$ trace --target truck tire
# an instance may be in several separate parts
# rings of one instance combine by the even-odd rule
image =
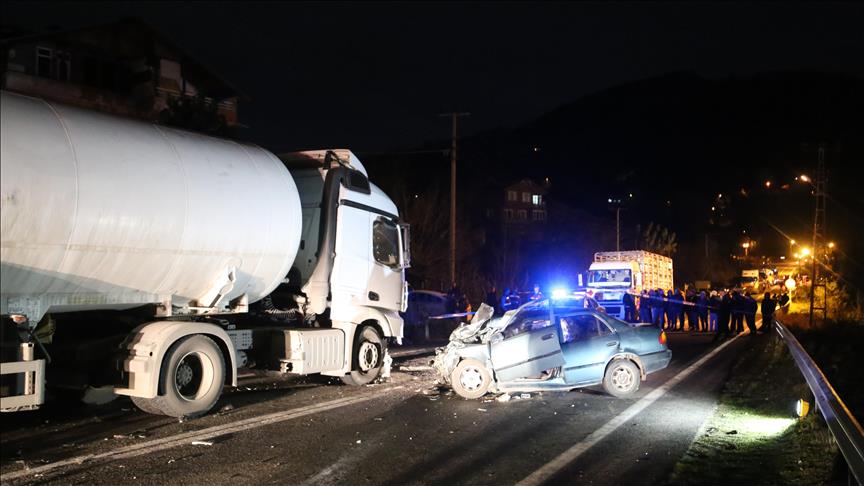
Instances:
[[[475,359],[465,358],[454,369],[450,376],[451,386],[456,393],[460,396],[467,399],[476,399],[481,397],[487,393],[491,384],[491,374],[484,364]]]
[[[132,396],[134,397],[130,397],[134,405],[142,411],[149,414],[160,415],[164,415],[161,409],[153,402],[159,397],[147,399],[149,398],[136,397]]]
[[[160,389],[164,390],[163,394],[152,399],[144,406],[150,409],[151,405],[160,410],[162,414],[173,417],[196,417],[207,413],[216,403],[221,395],[225,378],[225,364],[222,352],[213,340],[203,335],[192,335],[179,340],[168,349],[163,360],[160,375]]]
[[[377,330],[370,326],[363,326],[356,335],[352,355],[352,372],[342,377],[343,383],[353,386],[367,385],[378,377],[383,367],[386,350],[386,344]]]
[[[619,398],[626,398],[632,396],[639,389],[641,382],[641,376],[639,368],[631,361],[624,359],[618,359],[612,361],[608,366],[603,381],[603,388],[610,394]]]

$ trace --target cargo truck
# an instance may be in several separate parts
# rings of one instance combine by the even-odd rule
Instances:
[[[341,378],[346,384],[362,385],[375,379],[388,362],[387,344],[401,338],[408,291],[404,273],[410,262],[409,226],[400,220],[396,205],[370,181],[364,165],[348,150],[308,151],[279,157],[257,146],[75,108],[3,91],[0,99],[2,187],[0,309],[3,318],[2,409],[8,411],[35,409],[45,400],[45,377],[53,385],[79,363],[148,413],[193,417],[211,410],[226,384],[236,386],[239,367],[247,366],[300,375],[318,373]],[[70,338],[71,350],[62,346]]]
[[[625,315],[623,299],[625,293],[640,294],[643,289],[673,289],[673,263],[671,258],[643,250],[636,251],[602,252],[595,253],[593,262],[589,267],[587,287],[589,292],[606,311],[610,315],[623,319]]]

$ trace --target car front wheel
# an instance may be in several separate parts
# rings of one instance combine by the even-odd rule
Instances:
[[[491,384],[491,374],[483,363],[477,360],[468,358],[461,361],[456,367],[451,374],[451,386],[456,393],[466,399],[476,399],[481,397],[487,393]]]
[[[621,398],[631,397],[639,388],[641,383],[641,375],[637,366],[631,361],[621,359],[613,361],[607,368],[603,382],[604,389],[612,395]]]

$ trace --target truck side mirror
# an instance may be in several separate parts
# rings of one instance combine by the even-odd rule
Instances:
[[[410,225],[405,223],[398,223],[399,233],[400,255],[400,268],[405,269],[410,267],[411,254],[410,253]]]

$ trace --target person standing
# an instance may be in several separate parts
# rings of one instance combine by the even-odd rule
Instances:
[[[539,284],[535,284],[533,288],[533,292],[530,297],[530,300],[537,301],[541,300],[543,299],[543,295],[540,289],[540,288]]]
[[[666,294],[664,311],[667,323],[667,328],[670,332],[677,330],[677,311],[675,303],[675,297],[672,289],[668,289]]]
[[[484,303],[493,308],[493,315],[499,313],[499,302],[497,294],[497,288],[493,283],[488,289]]]
[[[717,291],[711,291],[709,299],[709,331],[717,332],[719,328],[719,310],[721,303],[721,298]]]
[[[657,288],[653,293],[651,303],[652,301],[652,314],[655,325],[662,329],[665,328],[664,322],[665,304],[662,289]]]
[[[637,322],[635,301],[633,295],[628,291],[623,294],[623,304],[625,313],[624,316],[624,320],[627,322]]]
[[[643,289],[639,299],[639,312],[640,322],[645,323],[653,323],[651,312],[650,301],[648,290]]]
[[[790,298],[787,291],[783,291],[778,300],[779,313],[784,316],[788,314],[790,302]]]
[[[696,301],[696,310],[698,317],[699,323],[699,327],[701,331],[706,331],[710,330],[709,321],[708,319],[709,315],[709,301],[706,295],[705,291],[700,291]]]
[[[732,319],[730,329],[732,333],[739,333],[743,332],[744,324],[744,297],[736,290],[732,292],[731,302]]]
[[[755,322],[755,318],[757,310],[758,305],[756,301],[748,291],[744,298],[744,314],[746,321],[747,326],[750,332],[750,336],[755,336],[757,331]]]
[[[716,341],[722,338],[729,337],[731,333],[730,326],[730,321],[732,310],[732,298],[729,293],[724,293],[720,301],[718,312],[718,330],[713,341]]]
[[[770,330],[770,326],[773,324],[775,309],[776,311],[776,301],[772,299],[770,293],[766,292],[764,295],[761,305],[762,325],[759,330],[764,333],[766,330]]]
[[[699,330],[698,314],[696,305],[697,299],[695,291],[691,288],[686,292],[685,303],[685,312],[686,314],[690,333]]]

